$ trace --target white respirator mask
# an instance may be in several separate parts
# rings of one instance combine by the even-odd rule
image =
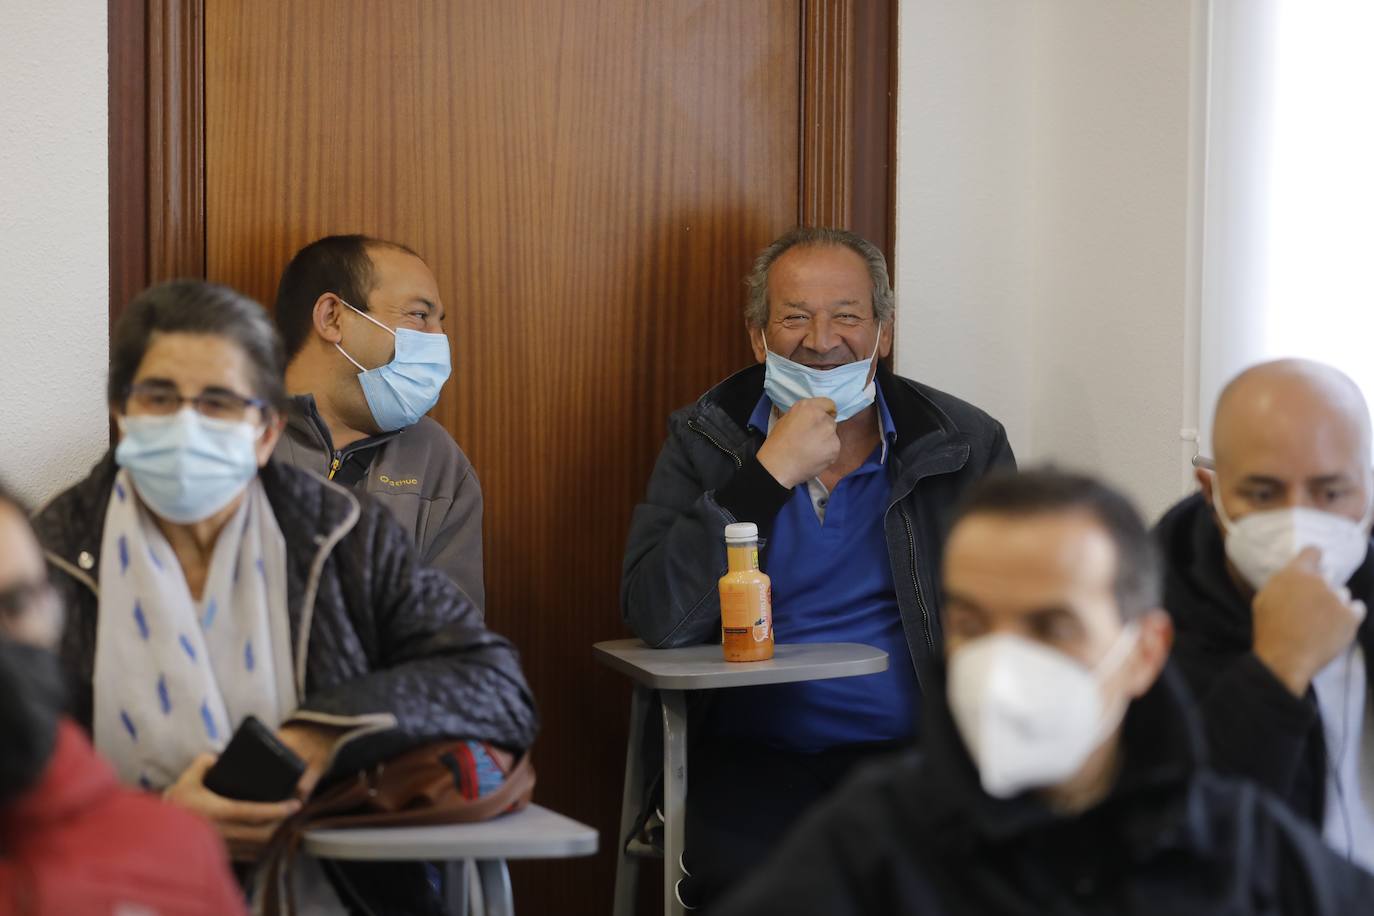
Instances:
[[[1123,698],[1108,704],[1102,696],[1101,684],[1121,667],[1138,640],[1138,625],[1127,625],[1099,664],[1090,668],[1057,650],[1015,634],[994,634],[976,639],[950,656],[947,693],[954,721],[977,768],[985,791],[996,798],[1007,798],[1022,791],[1060,784],[1077,772],[1123,718],[1128,702]]]
[[[1333,589],[1342,587],[1362,564],[1368,551],[1371,512],[1367,509],[1362,520],[1357,522],[1340,515],[1304,507],[1283,508],[1252,513],[1234,522],[1227,514],[1218,488],[1214,487],[1213,505],[1225,533],[1225,554],[1247,583],[1258,592],[1270,578],[1308,547],[1316,547],[1321,551],[1320,566],[1322,577]]]

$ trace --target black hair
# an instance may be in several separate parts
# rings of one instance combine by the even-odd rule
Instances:
[[[418,257],[414,251],[403,245],[359,234],[329,236],[308,244],[295,254],[283,272],[279,282],[275,303],[275,320],[289,359],[298,354],[311,335],[315,305],[321,295],[331,292],[350,305],[364,312],[368,311],[368,297],[374,286],[374,264],[368,250],[377,247],[394,249]]]
[[[160,333],[182,333],[220,336],[236,344],[248,359],[252,377],[253,395],[266,401],[276,410],[283,409],[286,401],[284,382],[285,359],[280,341],[264,309],[253,299],[229,287],[193,279],[179,279],[151,286],[132,300],[112,332],[107,397],[110,405],[121,406],[127,398],[131,384],[154,336]]]
[[[1047,467],[1016,473],[998,472],[986,477],[971,489],[955,514],[953,525],[974,515],[1017,517],[1080,512],[1090,515],[1110,537],[1116,549],[1117,564],[1113,588],[1122,620],[1130,621],[1159,606],[1161,598],[1161,569],[1158,551],[1139,513],[1129,499],[1114,489],[1090,476]]]

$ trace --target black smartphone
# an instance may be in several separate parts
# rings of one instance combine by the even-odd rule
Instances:
[[[206,773],[203,780],[205,787],[218,795],[235,800],[259,802],[277,802],[291,797],[307,765],[300,757],[278,739],[274,732],[251,714],[242,721],[224,751]]]

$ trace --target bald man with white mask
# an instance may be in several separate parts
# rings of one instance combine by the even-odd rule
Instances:
[[[1306,360],[1282,360],[1254,366],[1231,381],[1218,400],[1213,431],[1214,468],[1198,469],[1201,492],[1172,508],[1155,530],[1167,561],[1165,605],[1174,616],[1178,635],[1174,657],[1193,688],[1202,710],[1215,768],[1251,778],[1283,797],[1297,813],[1320,826],[1330,844],[1364,867],[1374,869],[1374,704],[1370,703],[1374,626],[1367,622],[1366,604],[1374,601],[1374,563],[1370,557],[1370,529],[1374,500],[1369,410],[1359,388],[1347,376],[1327,366]]]

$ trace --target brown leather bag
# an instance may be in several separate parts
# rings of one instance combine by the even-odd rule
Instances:
[[[478,822],[524,809],[531,801],[536,775],[527,751],[510,766],[500,787],[473,799],[463,796],[456,751],[463,741],[443,741],[420,747],[368,769],[319,793],[281,826],[273,838],[263,864],[262,911],[269,916],[297,912],[291,875],[306,830],[355,827],[413,826]]]

